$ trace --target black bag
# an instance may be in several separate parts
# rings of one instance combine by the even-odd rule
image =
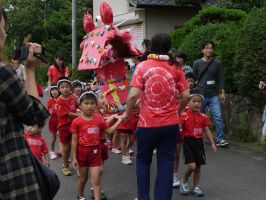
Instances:
[[[198,79],[196,84],[195,87],[197,87],[200,81],[204,75],[208,70],[210,65],[212,64],[215,59],[214,57],[207,65],[203,71],[199,76],[199,77],[196,78]]]
[[[38,182],[41,194],[43,198],[43,200],[51,200],[54,198],[60,187],[60,182],[58,177],[55,172],[50,169],[44,165],[30,152],[30,155],[35,172]]]

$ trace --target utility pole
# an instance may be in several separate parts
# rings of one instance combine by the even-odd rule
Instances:
[[[77,4],[77,0],[72,0],[72,68],[73,70],[76,66],[77,62],[76,53],[77,55],[77,41],[76,24],[76,16]]]

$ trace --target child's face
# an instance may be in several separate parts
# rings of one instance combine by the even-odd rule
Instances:
[[[67,82],[62,82],[59,87],[59,91],[61,92],[62,96],[69,96],[71,93],[71,85]]]
[[[202,99],[201,96],[192,96],[189,103],[189,108],[194,112],[200,112],[201,110]]]
[[[183,58],[176,57],[176,61],[181,65],[185,65],[183,64],[185,63]]]
[[[51,94],[53,98],[57,98],[59,96],[59,92],[58,89],[52,89],[51,92]]]
[[[80,105],[80,109],[85,115],[90,116],[96,111],[97,107],[97,103],[92,99],[89,99],[82,101]]]
[[[36,124],[31,126],[30,127],[29,125],[28,130],[31,135],[37,135],[41,134],[42,128],[44,127],[40,127],[40,126]]]
[[[195,80],[192,78],[187,78],[187,81],[189,85],[190,90],[191,89],[195,87]]]
[[[78,86],[79,87],[75,87],[73,91],[75,95],[80,96],[81,94],[82,88]]]
[[[91,89],[95,91],[96,89],[97,91],[97,85],[93,85],[92,84]]]

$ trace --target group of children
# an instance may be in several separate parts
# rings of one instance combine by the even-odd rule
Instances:
[[[71,151],[72,153],[72,163],[74,167],[78,172],[79,177],[78,186],[78,199],[85,199],[84,189],[90,172],[94,195],[95,200],[106,199],[101,192],[101,179],[103,171],[103,164],[104,160],[108,159],[108,152],[106,144],[106,134],[116,133],[113,136],[113,152],[117,154],[121,152],[118,148],[120,146],[117,138],[122,138],[121,149],[122,147],[122,163],[127,164],[133,163],[128,156],[134,140],[131,136],[129,132],[120,133],[115,131],[122,121],[117,114],[104,118],[101,112],[103,108],[104,102],[102,95],[92,83],[92,87],[83,89],[86,84],[83,84],[79,81],[72,82],[66,78],[61,78],[56,84],[52,84],[49,91],[51,98],[46,103],[51,115],[49,121],[49,130],[51,135],[50,146],[50,158],[53,160],[62,155],[63,165],[62,171],[65,176],[70,176],[72,171],[69,165]],[[190,92],[191,96],[190,101],[187,107],[182,113],[180,117],[180,126],[181,132],[176,147],[176,152],[173,175],[173,187],[180,187],[180,193],[185,195],[191,193],[197,196],[203,196],[203,193],[199,187],[200,172],[201,166],[206,164],[206,159],[203,141],[204,133],[208,136],[213,152],[216,152],[216,146],[209,128],[210,122],[207,116],[201,112],[201,106],[203,99],[201,92],[195,88],[196,79],[193,74],[192,69],[187,66],[184,67],[184,59],[180,54],[179,62],[183,67],[186,78],[190,86]],[[40,134],[44,123],[41,123],[28,127],[25,137],[33,153],[45,164],[49,167],[49,162],[48,149],[44,139]],[[181,150],[182,143],[183,145],[183,151],[186,168],[183,177],[179,181],[178,174],[179,157]],[[193,173],[193,185],[192,192],[189,188],[188,179]],[[59,152],[56,152],[55,147],[57,133],[59,136]]]

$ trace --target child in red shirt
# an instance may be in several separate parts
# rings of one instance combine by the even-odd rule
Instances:
[[[190,91],[191,97],[189,104],[189,109],[183,112],[180,118],[180,124],[182,129],[181,133],[184,138],[183,143],[183,152],[185,160],[186,168],[183,178],[180,185],[180,193],[184,195],[190,194],[188,180],[193,172],[193,188],[191,193],[196,196],[203,196],[204,194],[199,187],[200,175],[201,165],[205,165],[206,163],[205,148],[204,150],[203,137],[206,133],[211,144],[212,151],[216,153],[216,146],[213,139],[211,132],[208,126],[211,124],[208,118],[205,114],[201,113],[201,105],[203,100],[203,96],[199,90],[195,88]]]
[[[180,133],[179,135],[176,146],[176,150],[174,164],[173,184],[173,187],[179,187],[180,185],[180,181],[178,177],[179,161],[181,149],[183,141],[182,135]],[[194,76],[193,72],[189,72],[185,74],[186,79],[189,85],[189,88],[190,90],[194,88],[195,86],[196,81],[196,77]],[[177,99],[179,102],[180,96],[182,95],[178,94]],[[190,108],[189,107],[189,106],[186,106],[185,111]]]
[[[57,128],[58,123],[57,120],[57,105],[56,100],[59,96],[60,95],[57,87],[56,84],[52,84],[50,88],[50,96],[51,98],[47,101],[47,105],[46,106],[50,113],[49,123],[48,124],[50,135],[50,158],[53,160],[57,158],[57,155],[55,151],[55,147]]]
[[[76,80],[72,82],[72,89],[73,95],[76,99],[77,100],[78,100],[82,92],[82,83],[80,81]]]
[[[41,134],[42,129],[44,125],[44,123],[38,123],[40,124],[36,124],[27,127],[27,131],[24,135],[25,138],[30,148],[30,149],[34,156],[36,156],[41,162],[47,166],[49,166],[49,161],[48,150],[47,145],[44,138]]]
[[[102,161],[102,148],[100,144],[100,134],[104,131],[109,134],[113,132],[121,122],[121,119],[115,115],[111,118],[109,118],[109,122],[115,118],[119,118],[113,126],[109,128],[102,115],[96,112],[97,108],[97,96],[92,92],[84,92],[79,99],[79,107],[82,113],[82,115],[73,120],[71,127],[72,139],[72,150],[73,164],[76,169],[78,169],[80,176],[78,183],[78,192],[79,194],[78,199],[85,199],[84,190],[88,177],[88,170],[90,170],[91,178],[91,182],[93,186],[95,198],[96,200],[100,200],[101,188]]]
[[[63,167],[62,171],[65,176],[69,176],[72,175],[71,168],[70,170],[69,163],[69,158],[71,147],[71,137],[70,128],[71,124],[75,117],[79,116],[77,113],[77,108],[78,106],[75,99],[71,94],[71,83],[68,79],[64,78],[58,81],[57,86],[61,94],[56,101],[58,106],[57,113],[58,124],[57,128],[58,128],[60,142],[62,143],[62,149]]]

